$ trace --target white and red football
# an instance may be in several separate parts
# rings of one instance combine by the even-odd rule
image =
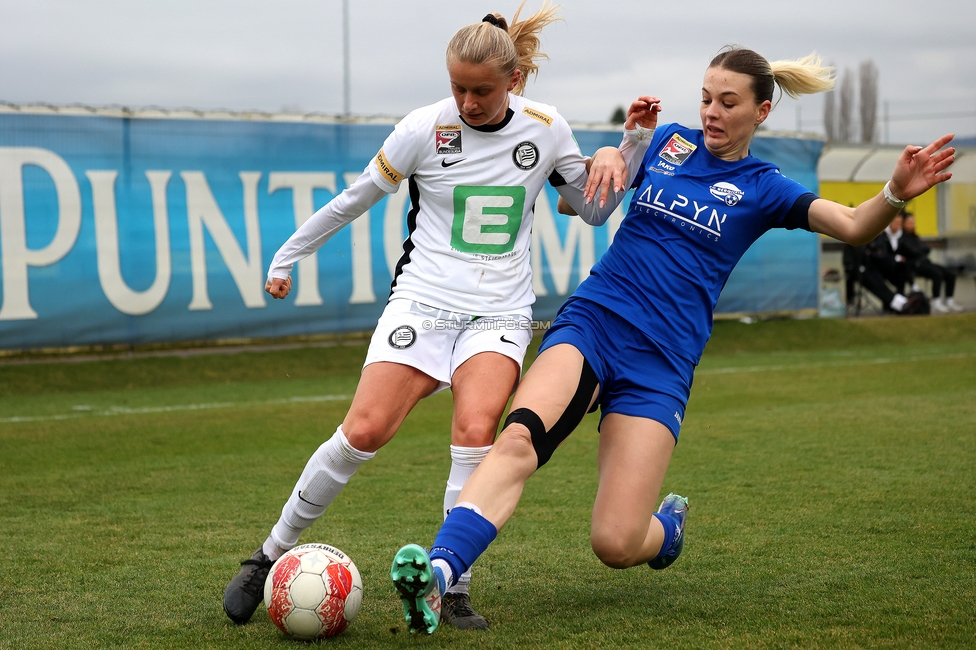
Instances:
[[[310,543],[293,548],[280,557],[271,568],[265,585],[264,598],[270,619],[287,635],[300,640],[320,639],[340,634],[356,616],[361,606],[363,592],[360,574],[352,560],[342,551],[326,544]]]

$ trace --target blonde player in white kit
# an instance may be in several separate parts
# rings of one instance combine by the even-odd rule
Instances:
[[[352,405],[339,428],[310,458],[270,535],[225,589],[225,613],[237,624],[246,623],[263,599],[263,584],[273,562],[298,542],[299,535],[324,512],[358,468],[393,437],[405,417],[422,398],[450,386],[455,401],[450,444],[452,463],[444,498],[444,514],[453,507],[462,486],[490,449],[506,404],[520,376],[522,360],[531,339],[532,286],[529,253],[534,202],[548,179],[586,221],[602,223],[629,187],[649,142],[642,128],[659,109],[656,98],[643,97],[631,105],[621,147],[600,150],[590,173],[568,125],[553,107],[521,98],[527,76],[538,71],[540,29],[557,19],[555,7],[547,6],[521,22],[518,11],[511,25],[496,13],[457,32],[448,47],[447,62],[453,97],[412,112],[401,121],[359,179],[312,216],[278,251],[270,267],[266,290],[275,298],[286,298],[292,286],[290,274],[295,263],[320,248],[329,237],[407,181],[409,187],[408,235],[396,268],[390,299],[375,329]],[[467,575],[442,600],[441,619],[463,629],[484,629],[489,623],[471,607]]]

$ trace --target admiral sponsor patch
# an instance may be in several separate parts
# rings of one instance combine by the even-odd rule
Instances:
[[[675,165],[680,165],[696,150],[697,146],[693,144],[678,134],[674,134],[660,152],[659,157]]]
[[[551,117],[545,114],[528,107],[524,107],[522,113],[547,125],[551,127],[553,120]]]
[[[717,198],[721,199],[728,206],[735,206],[743,196],[743,192],[733,184],[726,182],[720,182],[713,185],[709,188],[710,193]]]
[[[435,129],[435,154],[456,154],[462,152],[461,137],[461,125],[438,125]]]
[[[404,176],[389,164],[382,149],[381,149],[375,158],[377,167],[386,179],[393,184],[399,184]]]
[[[523,170],[530,170],[539,162],[539,152],[535,144],[529,141],[523,141],[516,146],[513,151],[513,160],[516,166]]]
[[[410,325],[402,325],[393,330],[388,340],[390,346],[397,349],[405,349],[410,347],[416,342],[416,331]]]

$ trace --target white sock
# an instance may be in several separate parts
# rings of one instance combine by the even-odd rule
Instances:
[[[279,547],[273,540],[271,536],[269,536],[264,543],[262,549],[264,554],[273,562],[280,558],[287,550]]]
[[[445,584],[449,586],[453,579],[453,571],[447,561],[439,558],[431,561],[432,568],[440,568],[445,579]],[[448,587],[448,593],[456,593],[453,587]]]
[[[451,451],[452,465],[444,496],[444,514],[445,520],[450,510],[455,507],[457,499],[466,482],[490,450],[492,446],[478,447],[463,447],[451,445]],[[468,593],[471,572],[470,568],[459,577],[457,584],[449,589],[449,593]]]
[[[906,297],[899,293],[894,295],[894,297],[890,303],[890,307],[895,311],[901,312],[904,307],[908,301]]]
[[[307,463],[291,495],[282,510],[281,516],[273,528],[269,540],[280,549],[288,550],[296,545],[301,532],[311,526],[337,496],[361,464],[375,456],[375,452],[365,452],[355,449],[347,440],[340,425],[333,436],[316,450]]]

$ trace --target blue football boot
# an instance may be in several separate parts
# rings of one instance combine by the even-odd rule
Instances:
[[[675,519],[677,523],[675,539],[667,552],[649,561],[648,565],[653,569],[662,570],[674,563],[683,550],[684,532],[688,508],[688,500],[671,492],[662,502],[657,512],[663,515],[668,515]]]

